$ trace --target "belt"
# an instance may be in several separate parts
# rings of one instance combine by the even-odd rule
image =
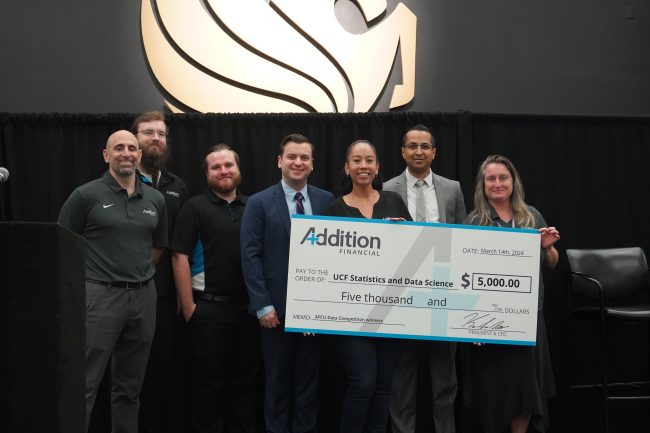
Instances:
[[[107,282],[90,279],[86,280],[95,284],[102,285],[111,288],[111,287],[116,288],[120,288],[128,290],[137,289],[144,288],[142,287],[147,287],[151,279],[145,281],[139,282],[117,281],[111,282]]]
[[[240,296],[222,295],[208,293],[200,291],[193,291],[193,297],[212,302],[221,303],[231,303],[240,302],[244,303],[247,302],[247,298],[244,296],[238,295]]]

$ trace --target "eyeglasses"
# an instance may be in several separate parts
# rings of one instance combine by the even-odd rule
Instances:
[[[410,143],[403,146],[403,147],[410,151],[416,151],[418,148],[423,151],[430,151],[435,147],[430,144],[426,144],[428,143],[420,144]]]
[[[156,134],[160,137],[165,137],[169,134],[167,132],[162,130],[147,129],[145,130],[137,131],[147,137],[155,136],[153,135]]]

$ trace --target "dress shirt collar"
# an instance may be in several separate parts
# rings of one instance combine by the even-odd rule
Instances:
[[[407,169],[405,172],[407,185],[411,188],[415,188],[415,184],[419,179],[412,175]],[[433,187],[433,174],[432,170],[430,170],[428,175],[422,180],[426,180],[427,187]]]
[[[294,200],[295,195],[297,192],[301,192],[304,198],[304,200],[309,200],[308,189],[307,183],[301,190],[295,190],[291,187],[282,179],[281,181],[281,185],[283,189],[286,199],[290,202]]]

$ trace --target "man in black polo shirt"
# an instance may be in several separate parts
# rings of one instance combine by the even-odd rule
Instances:
[[[258,376],[261,360],[258,323],[248,312],[248,297],[243,278],[240,259],[240,223],[247,198],[236,191],[241,179],[238,154],[226,145],[220,144],[209,149],[204,160],[208,189],[205,193],[187,200],[178,215],[171,243],[175,279],[184,318],[187,322],[191,348],[193,381],[191,411],[192,426],[196,432],[231,432],[252,433],[257,429]]]
[[[140,433],[175,433],[180,427],[180,406],[178,386],[179,376],[174,364],[174,341],[179,329],[176,290],[173,278],[170,249],[164,249],[157,264],[154,279],[156,285],[157,295],[156,329],[153,340],[140,400]],[[168,235],[171,236],[177,214],[188,195],[186,184],[183,180],[165,168],[170,155],[170,149],[167,141],[169,133],[164,114],[159,111],[144,112],[136,117],[132,123],[131,130],[138,140],[143,155],[138,166],[137,175],[142,182],[160,191],[165,199],[168,218]]]
[[[161,249],[167,246],[167,218],[164,198],[159,192],[142,184],[136,177],[136,164],[140,161],[141,153],[136,137],[128,131],[118,131],[109,136],[103,156],[110,169],[103,177],[81,186],[74,190],[61,209],[59,223],[85,238],[86,252],[86,431],[99,385],[108,361],[112,359],[112,427],[115,432],[137,433],[138,402],[155,327],[156,291],[152,278]]]

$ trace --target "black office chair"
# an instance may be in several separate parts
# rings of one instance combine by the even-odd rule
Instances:
[[[571,329],[576,318],[599,321],[600,329],[601,382],[597,383],[576,385],[569,382],[571,391],[597,388],[601,389],[604,431],[609,433],[609,421],[608,402],[614,400],[650,400],[650,380],[644,379],[644,381],[608,383],[607,363],[606,326],[609,321],[628,322],[641,322],[650,323],[650,282],[647,262],[642,248],[599,249],[582,250],[574,249],[566,249],[569,264],[568,279],[568,288],[569,312]],[[646,297],[642,304],[629,302],[630,298],[638,299],[644,292]],[[575,301],[579,299],[583,301],[578,305]]]

